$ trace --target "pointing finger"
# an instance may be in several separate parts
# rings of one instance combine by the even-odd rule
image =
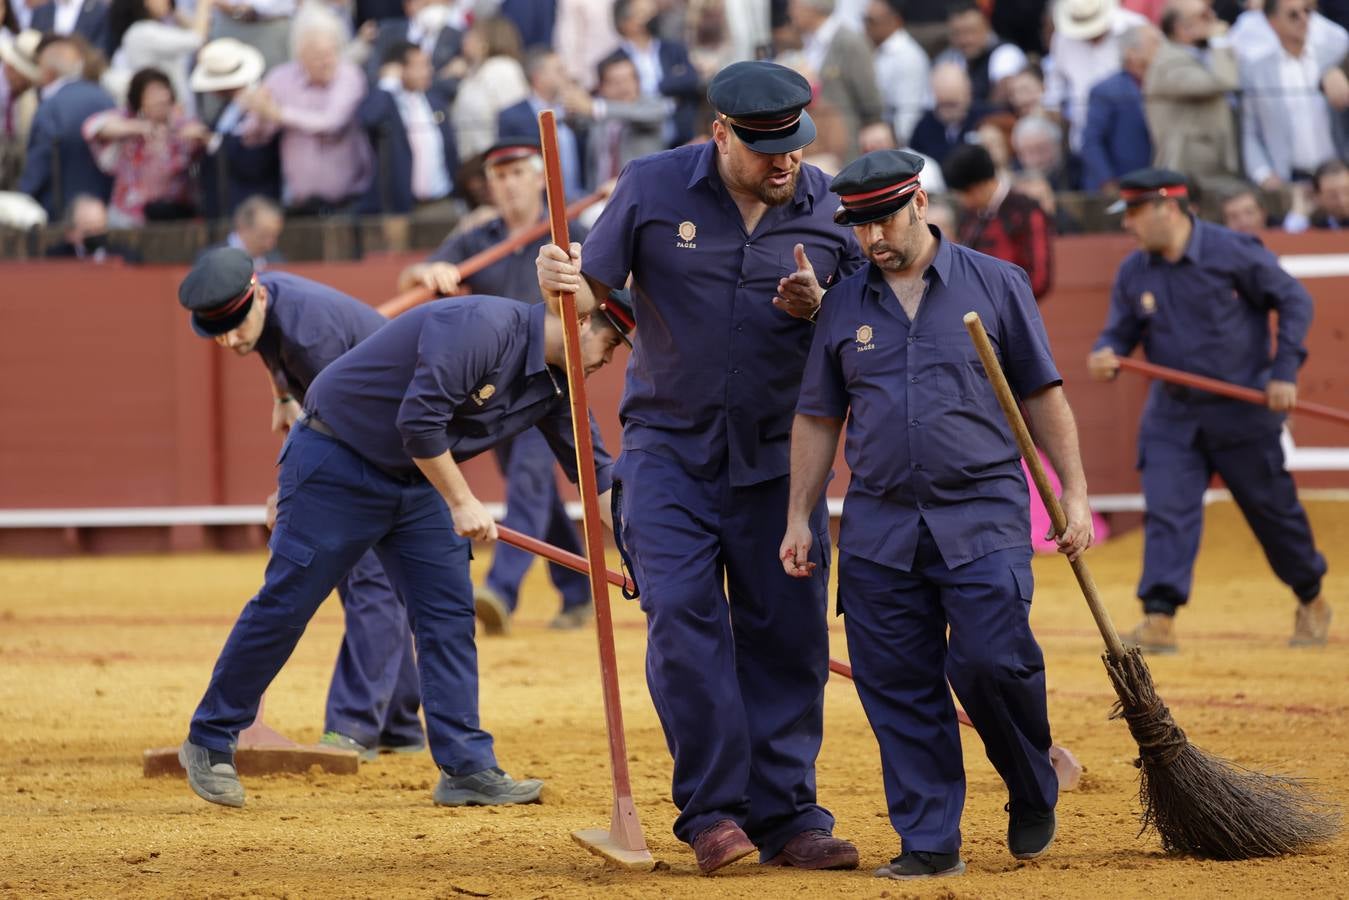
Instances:
[[[803,244],[797,243],[794,247],[794,255],[798,267],[798,271],[811,271],[812,267],[805,253]]]

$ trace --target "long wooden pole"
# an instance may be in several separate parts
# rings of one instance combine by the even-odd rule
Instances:
[[[1128,357],[1120,357],[1119,362],[1122,369],[1154,379],[1261,406],[1266,406],[1266,395],[1258,390]],[[1291,411],[1339,423],[1349,425],[1349,412],[1324,405],[1298,400]]]
[[[616,862],[637,866],[654,865],[645,842],[632,794],[628,764],[611,615],[606,577],[603,525],[600,518],[597,486],[575,294],[565,293],[560,297],[560,313],[564,330],[569,394],[577,458],[578,486],[582,502],[584,531],[593,604],[595,609],[602,684],[613,782],[613,803],[610,829],[607,835],[587,831],[575,832],[572,836],[586,847]],[[570,244],[554,112],[546,109],[539,114],[552,242],[569,253]]]

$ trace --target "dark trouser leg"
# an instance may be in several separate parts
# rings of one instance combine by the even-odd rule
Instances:
[[[811,522],[817,540],[810,559],[820,567],[811,579],[796,579],[785,574],[778,559],[790,480],[785,477],[757,486],[729,490],[723,506],[722,529],[728,537],[721,548],[727,571],[737,674],[750,739],[749,814],[744,826],[766,861],[779,853],[793,836],[809,829],[833,830],[834,818],[816,803],[815,764],[822,738],[824,687],[828,677],[827,593],[830,550],[825,503],[819,503]]]
[[[402,680],[405,652],[410,655],[411,639],[404,606],[393,590],[375,554],[367,552],[337,586],[342,600],[346,627],[328,695],[325,730],[341,733],[368,747],[375,747],[384,736],[397,745],[421,742],[421,726],[416,714],[421,700],[415,679],[410,683]],[[406,665],[415,671],[415,664],[409,658]]]
[[[1059,784],[1048,755],[1051,739],[1047,711],[1043,655],[1028,623],[1034,581],[1030,564],[1031,551],[1028,547],[996,551],[941,575],[931,576],[941,587],[941,602],[951,629],[945,670],[949,681],[983,741],[987,757],[1007,784],[1011,800],[1041,812],[1055,807]]]
[[[680,812],[674,824],[674,834],[688,844],[703,830],[725,818],[743,825],[747,818],[750,753],[749,733],[736,670],[735,648],[723,583],[718,516],[722,494],[721,481],[693,479],[675,462],[647,453],[629,450],[620,457],[616,475],[623,480],[623,534],[642,593],[641,602],[649,626],[646,665],[648,686],[674,761],[672,797]]]
[[[1147,613],[1174,614],[1177,607],[1186,603],[1191,590],[1194,562],[1198,552],[1203,522],[1203,496],[1213,473],[1201,448],[1150,440],[1143,442],[1140,451],[1143,492],[1147,509],[1144,520],[1144,567],[1137,593]]]
[[[1309,522],[1298,497],[1295,482],[1284,466],[1284,457],[1277,432],[1255,441],[1235,446],[1211,449],[1210,453],[1215,465],[1261,545],[1276,576],[1291,588],[1300,601],[1313,600],[1320,592],[1321,581],[1327,570],[1326,560],[1316,549]]]
[[[262,694],[288,659],[317,608],[361,556],[386,532],[398,500],[364,483],[362,460],[329,439],[305,429],[297,429],[288,439],[280,460],[278,513],[263,588],[243,609],[218,659],[205,694],[192,719],[188,738],[195,744],[223,752],[232,752],[239,732],[254,721]]]
[[[397,522],[375,549],[395,589],[405,601],[416,641],[416,655],[429,742],[435,762],[451,774],[470,774],[496,765],[491,735],[479,727],[478,681],[472,584],[469,576],[470,542],[455,534],[448,508],[429,484],[403,487]]]
[[[843,610],[850,659],[858,693],[879,746],[889,818],[906,851],[953,853],[961,846],[960,821],[965,795],[965,778],[956,713],[945,678],[946,624],[937,587],[921,576],[917,562],[913,573],[899,571],[840,551],[839,595]]]
[[[495,448],[498,462],[507,482],[507,505],[502,524],[526,535],[547,541],[575,553],[582,553],[581,545],[575,529],[567,518],[557,487],[555,473],[556,459],[541,433],[531,428]],[[519,588],[535,556],[529,553],[499,542],[485,583],[504,599],[513,612],[517,604]],[[587,576],[550,563],[550,576],[564,599],[564,609],[583,604],[590,600]]]

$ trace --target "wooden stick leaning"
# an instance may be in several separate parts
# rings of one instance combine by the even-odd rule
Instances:
[[[1226,860],[1279,855],[1332,839],[1339,830],[1339,809],[1310,792],[1300,780],[1251,771],[1234,765],[1192,745],[1156,693],[1149,669],[1137,649],[1126,651],[1101,600],[1084,557],[1070,564],[1107,647],[1103,659],[1118,699],[1111,717],[1124,718],[1138,746],[1143,830],[1155,828],[1166,852]],[[964,322],[1057,534],[1066,528],[1066,517],[1052,488],[993,347],[976,312],[965,314]]]
[[[609,830],[594,829],[574,831],[572,837],[580,844],[610,862],[627,868],[651,870],[656,862],[647,849],[632,794],[629,774],[605,563],[603,527],[599,514],[598,496],[575,294],[562,294],[559,313],[564,327],[568,384],[577,456],[578,485],[583,507],[583,530],[594,606],[613,785],[612,817]],[[545,109],[539,116],[552,241],[568,253],[570,245],[554,113]]]
[[[1173,384],[1199,390],[1261,406],[1266,406],[1266,395],[1262,391],[1128,357],[1118,357],[1121,369]],[[1293,412],[1343,424],[1349,425],[1349,412],[1332,407],[1298,400],[1293,408]]]
[[[530,244],[549,232],[551,222],[542,221],[519,233],[470,257],[457,265],[459,280],[466,281],[479,272]],[[438,298],[437,292],[424,286],[416,286],[380,304],[376,309],[387,318],[391,318],[417,306]],[[566,220],[572,219],[607,196],[606,192],[598,191],[576,201],[566,208]]]

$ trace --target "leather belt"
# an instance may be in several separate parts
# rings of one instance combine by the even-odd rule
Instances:
[[[360,453],[344,441],[325,423],[311,412],[305,409],[296,424],[329,438],[360,458],[367,464],[395,482],[406,485],[426,484],[426,478],[418,471],[414,473],[400,473],[392,472],[378,465]]]

